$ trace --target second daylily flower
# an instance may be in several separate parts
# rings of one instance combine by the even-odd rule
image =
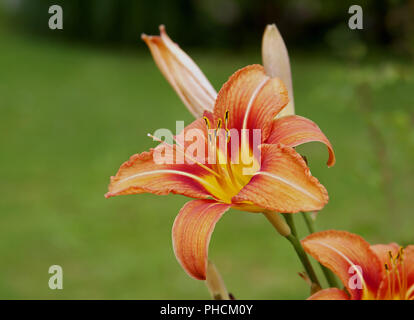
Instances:
[[[173,244],[176,257],[188,274],[197,279],[205,280],[209,241],[215,225],[224,213],[231,207],[246,211],[255,212],[273,211],[287,213],[321,210],[328,201],[327,191],[310,172],[304,160],[294,149],[297,145],[312,141],[320,141],[327,145],[329,154],[328,166],[334,165],[335,159],[331,144],[315,123],[305,118],[293,115],[274,120],[276,115],[282,111],[289,101],[286,88],[280,79],[269,77],[261,65],[250,65],[234,73],[219,92],[212,112],[204,111],[204,117],[196,120],[186,128],[182,134],[191,129],[198,129],[202,134],[203,142],[206,148],[213,146],[220,153],[216,138],[209,135],[209,128],[225,128],[225,132],[235,130],[242,137],[243,128],[249,132],[260,130],[261,134],[260,147],[261,153],[259,158],[253,151],[255,171],[250,174],[244,175],[245,163],[232,163],[233,158],[241,155],[229,153],[224,164],[211,164],[203,159],[189,157],[186,150],[187,145],[167,145],[163,143],[156,148],[144,153],[134,155],[120,167],[119,171],[111,180],[106,197],[131,194],[150,193],[161,195],[172,193],[184,195],[196,199],[185,204],[178,214],[173,227]],[[153,158],[158,149],[167,147],[191,159],[183,163],[171,163],[159,164]],[[238,142],[242,151],[246,142],[241,138]],[[249,152],[252,153],[252,144],[248,143]],[[227,141],[236,138],[230,134]]]
[[[343,231],[330,230],[315,233],[302,240],[302,244],[305,250],[322,264],[338,275],[347,291],[335,288],[325,289],[314,294],[308,299],[315,300],[370,300],[374,299],[385,300],[414,300],[414,246],[410,245],[404,249],[395,243],[371,245],[358,235]]]

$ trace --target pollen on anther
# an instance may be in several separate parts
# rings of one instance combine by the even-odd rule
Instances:
[[[211,128],[209,119],[205,116],[204,115],[203,119],[205,122],[208,129],[210,129]]]
[[[226,110],[225,115],[225,121],[226,127],[229,119],[229,110]]]

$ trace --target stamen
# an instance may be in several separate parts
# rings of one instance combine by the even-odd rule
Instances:
[[[222,123],[222,119],[220,118],[219,120],[218,118],[217,129],[215,129],[214,133],[214,137],[215,141],[217,141],[217,137],[219,130],[221,130]]]
[[[400,277],[400,273],[398,269],[398,267],[395,272],[397,277],[398,288],[397,289],[401,299],[403,299],[403,285],[402,280],[404,280]]]
[[[226,164],[227,169],[226,172],[227,177],[231,180],[231,182],[239,188],[241,189],[243,186],[235,177],[233,173],[231,162],[232,161],[228,159],[228,160]],[[225,113],[224,122],[225,138],[226,144],[229,143],[230,139],[230,130],[228,129],[229,115],[229,110],[226,110]],[[221,117],[218,121],[218,129],[220,129],[222,124],[222,122]],[[231,154],[230,157],[231,159]]]
[[[390,271],[389,267],[387,263],[385,263],[385,267],[387,278],[388,287],[387,290],[388,297],[386,298],[391,299],[392,299],[392,295],[391,282],[391,278]]]
[[[404,249],[403,247],[400,247],[399,252],[400,256],[400,260],[403,261]]]
[[[402,294],[406,296],[403,298],[407,299],[409,298],[407,290],[408,285],[407,282],[407,278],[404,261],[403,257],[404,253],[404,248],[402,247],[401,246],[399,251],[400,257],[401,272],[402,284]]]
[[[388,280],[388,284],[390,288],[390,298],[391,300],[394,296],[395,292],[395,282],[399,280],[397,279],[396,278],[396,269],[398,268],[396,265],[396,260],[393,256],[391,251],[388,251],[388,254],[390,262],[390,274],[389,272],[390,277]]]
[[[212,128],[214,125],[208,117],[204,116],[203,119],[206,125],[208,131],[209,149],[209,158],[214,155],[216,162],[212,163],[211,167],[217,174],[219,178],[217,182],[226,194],[235,194],[245,185],[245,181],[239,181],[239,178],[234,169],[231,163],[231,156],[228,155],[228,144],[230,140],[229,119],[229,110],[225,111],[224,118],[219,118],[213,122],[216,122],[215,129]],[[226,130],[223,136],[222,134],[222,129]],[[221,138],[226,138],[223,142]],[[224,164],[223,160],[227,161]]]
[[[208,131],[207,129],[208,134],[209,142],[212,143],[212,136],[210,131],[211,127],[209,119],[205,116],[203,116],[203,118],[206,124]]]
[[[229,110],[226,110],[225,115],[225,127],[226,135],[225,133],[227,143],[229,142],[230,138],[230,130],[228,128],[229,114]]]
[[[205,122],[208,129],[211,129],[210,123],[209,119],[205,116],[203,118]]]

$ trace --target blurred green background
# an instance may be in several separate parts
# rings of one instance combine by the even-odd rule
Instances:
[[[414,187],[414,65],[414,1],[359,1],[364,9],[364,30],[352,31],[348,28],[348,7],[356,1],[159,1],[23,1],[3,0],[0,4],[0,233],[3,239],[0,243],[0,299],[209,299],[204,283],[190,279],[175,260],[171,244],[171,227],[177,212],[188,199],[183,197],[143,195],[104,199],[110,177],[131,154],[143,151],[155,145],[145,134],[160,128],[175,128],[175,120],[192,121],[191,116],[157,69],[145,45],[138,39],[141,32],[155,34],[159,24],[165,23],[168,32],[196,61],[217,90],[235,70],[249,64],[261,62],[260,46],[262,33],[267,23],[276,22],[285,38],[291,56],[296,112],[315,121],[330,139],[336,152],[337,164],[329,170],[325,165],[327,153],[323,145],[313,144],[298,148],[308,159],[312,172],[328,189],[331,201],[319,215],[316,223],[319,230],[334,228],[358,233],[372,243],[414,243],[414,227],[412,198]],[[219,268],[230,291],[239,299],[302,299],[308,296],[307,284],[296,274],[302,269],[289,243],[275,232],[263,216],[232,210],[217,225],[210,246],[210,257]],[[61,3],[64,14],[64,30],[48,30],[48,6]],[[64,268],[63,290],[50,290],[48,268],[56,263]],[[307,235],[300,215],[296,219],[301,236]]]

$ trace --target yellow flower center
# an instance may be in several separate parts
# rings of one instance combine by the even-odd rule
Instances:
[[[231,133],[235,132],[228,129],[229,112],[226,110],[224,122],[224,129],[222,129],[222,119],[217,120],[217,128],[212,131],[209,119],[204,117],[208,131],[209,163],[211,168],[215,174],[204,177],[205,182],[204,186],[216,199],[226,203],[231,203],[231,199],[249,182],[253,175],[259,168],[260,164],[258,159],[254,156],[252,146],[250,146],[248,140],[242,136],[239,142],[239,137],[232,137]],[[235,147],[229,147],[230,141]]]

